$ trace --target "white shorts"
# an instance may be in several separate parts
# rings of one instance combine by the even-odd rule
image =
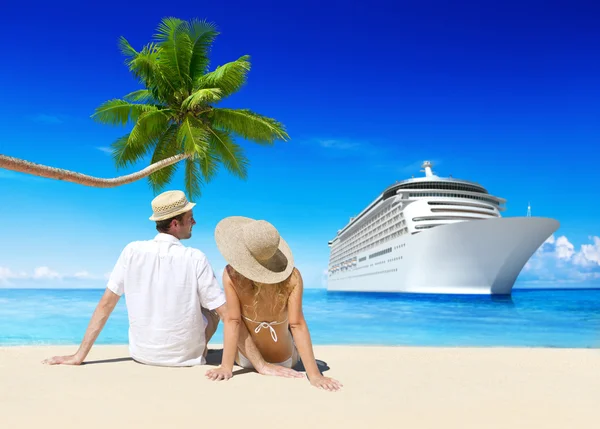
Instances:
[[[295,362],[298,362],[298,353],[296,347],[294,346],[292,354],[288,359],[282,362],[278,363],[272,363],[272,364],[288,368],[292,368]],[[238,356],[235,363],[240,367],[250,369],[254,369],[253,365],[238,349]]]

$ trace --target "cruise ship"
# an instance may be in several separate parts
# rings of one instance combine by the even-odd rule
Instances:
[[[434,174],[431,162],[426,161],[421,165],[425,176],[397,182],[386,189],[370,204],[341,229],[329,244],[330,250],[327,290],[335,291],[510,295],[516,279],[530,257],[559,226],[559,222],[550,218],[525,216],[521,217],[502,217],[506,200],[492,195],[480,184],[450,177],[442,178]]]

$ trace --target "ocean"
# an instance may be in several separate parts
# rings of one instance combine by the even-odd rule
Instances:
[[[391,345],[414,346],[470,346],[493,347],[504,346],[578,348],[600,348],[600,290],[514,290],[511,297],[389,294],[361,293],[333,293],[320,289],[305,289],[304,312],[314,345]],[[103,292],[99,289],[0,289],[0,346],[79,344],[95,307]],[[95,344],[127,344],[128,323],[125,300],[121,299]],[[222,343],[222,323],[214,338],[214,343]]]

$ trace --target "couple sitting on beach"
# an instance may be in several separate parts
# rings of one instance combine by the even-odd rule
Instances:
[[[231,379],[234,364],[246,368],[253,368],[261,374],[288,377],[304,377],[292,368],[301,360],[310,383],[317,387],[331,391],[340,390],[340,383],[321,374],[314,357],[309,331],[302,310],[303,283],[300,273],[294,266],[292,252],[273,225],[265,221],[234,216],[222,220],[216,227],[215,236],[218,248],[228,264],[223,273],[223,293],[205,256],[201,251],[183,245],[180,240],[191,238],[194,221],[192,209],[195,205],[180,191],[166,191],[152,201],[153,214],[150,219],[156,222],[157,235],[152,240],[132,242],[124,248],[109,278],[106,290],[93,314],[79,349],[74,355],[54,357],[43,361],[48,364],[65,364],[78,365],[83,362],[121,296],[125,292],[129,321],[129,348],[132,359],[143,364],[166,366],[192,366],[206,363],[207,344],[215,332],[220,318],[224,323],[224,344],[221,366],[207,371],[206,376],[214,381]]]

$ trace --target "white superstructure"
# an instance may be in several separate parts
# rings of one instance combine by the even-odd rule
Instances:
[[[506,200],[490,195],[485,188],[474,182],[435,176],[431,162],[425,161],[422,166],[425,176],[397,182],[388,188],[338,232],[336,237],[330,242],[330,257],[328,275],[328,291],[400,292],[464,294],[510,294],[514,283],[522,268],[535,251],[560,225],[556,220],[529,216],[505,218],[501,216]]]

